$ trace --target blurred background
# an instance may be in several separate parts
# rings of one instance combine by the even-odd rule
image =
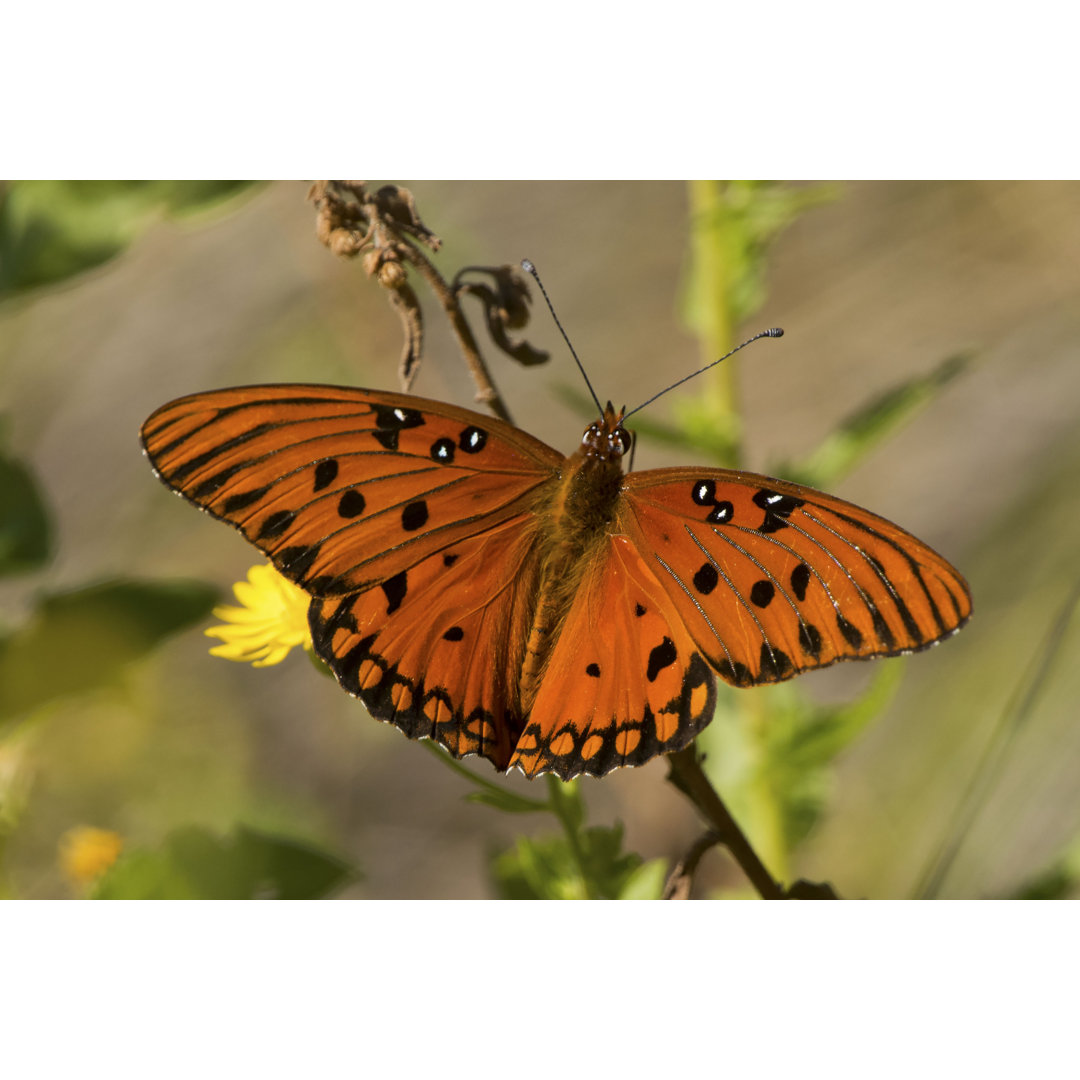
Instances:
[[[44,597],[115,579],[209,582],[222,598],[258,559],[242,538],[165,491],[141,454],[137,430],[153,409],[179,394],[248,382],[316,381],[395,389],[402,334],[383,292],[355,262],[338,258],[316,241],[306,183],[280,182],[146,207],[116,256],[64,282],[40,284],[18,276],[33,237],[15,184],[6,191],[0,271],[0,451],[30,470],[53,526],[51,557],[0,580],[0,628],[6,635],[7,714],[0,717],[0,881],[10,897],[82,896],[88,887],[60,856],[74,829],[92,827],[120,837],[126,851],[159,849],[181,827],[232,837],[239,826],[318,847],[356,870],[335,895],[350,897],[470,898],[495,895],[489,860],[519,836],[552,831],[550,818],[502,814],[463,799],[468,783],[393,728],[373,721],[300,653],[264,670],[211,658],[202,615],[96,685],[41,701],[9,690]],[[957,838],[956,856],[935,891],[943,896],[1071,895],[1080,817],[1080,677],[1075,619],[1050,632],[1077,581],[1080,526],[1080,185],[1065,183],[873,183],[836,183],[776,232],[764,255],[761,306],[734,336],[780,324],[787,336],[752,348],[737,369],[747,468],[767,472],[804,459],[866,401],[968,352],[967,366],[830,488],[898,523],[943,553],[968,577],[976,605],[970,626],[939,648],[892,664],[903,673],[888,705],[828,765],[812,827],[791,854],[791,875],[831,881],[844,897],[907,897],[920,893],[935,852]],[[463,266],[534,261],[600,396],[632,407],[705,361],[680,307],[688,270],[690,193],[683,183],[452,183],[402,180],[443,247],[434,260],[447,278]],[[591,824],[624,823],[624,846],[648,859],[681,857],[702,828],[657,762],[580,784]],[[552,354],[548,365],[524,370],[479,340],[517,425],[569,454],[587,421],[564,390],[580,391],[577,373],[547,313],[535,304],[525,337]],[[425,359],[413,392],[471,406],[474,389],[438,309],[417,282],[426,317]],[[32,680],[62,683],[108,629],[88,618],[33,655]],[[878,665],[845,665],[798,679],[800,694],[827,704],[865,692]],[[1005,716],[1019,719],[969,827],[962,799]],[[744,883],[723,854],[704,862],[694,895],[738,894]],[[636,469],[692,462],[677,448],[642,439]],[[693,384],[655,403],[646,418],[674,424]],[[512,775],[505,786],[532,795],[537,786]]]

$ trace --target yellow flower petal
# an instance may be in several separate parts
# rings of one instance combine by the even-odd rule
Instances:
[[[214,609],[214,614],[224,624],[205,629],[205,635],[219,639],[224,643],[211,649],[210,654],[239,662],[249,662],[256,666],[268,666],[281,662],[292,648],[299,646],[311,649],[310,633],[307,618],[310,596],[276,572],[270,564],[250,568],[246,581],[237,582],[233,588],[241,607],[221,606]]]
[[[86,826],[78,826],[67,831],[61,839],[59,847],[60,864],[66,876],[75,884],[85,885],[100,877],[117,859],[123,847],[124,840],[117,832]]]

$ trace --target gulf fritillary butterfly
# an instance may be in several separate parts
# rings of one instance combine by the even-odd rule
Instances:
[[[968,586],[951,564],[898,526],[838,498],[767,476],[708,467],[670,468],[624,474],[622,460],[631,443],[620,413],[608,405],[570,458],[502,421],[458,407],[398,393],[314,385],[263,385],[211,391],[181,398],[157,410],[142,427],[142,443],[159,478],[176,492],[240,530],[282,573],[311,595],[309,623],[316,652],[374,717],[394,724],[411,738],[432,738],[456,757],[480,754],[502,771],[598,775],[685,747],[712,718],[716,694],[714,673],[738,688],[774,682],[842,660],[895,655],[925,648],[960,629],[972,611]]]

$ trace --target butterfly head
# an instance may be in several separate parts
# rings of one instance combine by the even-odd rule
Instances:
[[[606,461],[619,461],[629,450],[632,444],[631,434],[622,425],[625,407],[616,412],[612,404],[608,402],[601,418],[586,429],[582,438],[582,450],[585,456]]]

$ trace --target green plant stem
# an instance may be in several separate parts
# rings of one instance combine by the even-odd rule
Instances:
[[[506,790],[499,786],[477,775],[450,756],[448,752],[430,739],[421,739],[421,744],[445,765],[453,771],[466,778],[475,786],[496,796],[506,796]],[[553,810],[549,802],[528,799],[515,793],[514,798],[521,803],[523,808],[526,803],[531,804],[531,808],[538,812]]]
[[[545,776],[548,786],[550,810],[558,819],[565,833],[569,848],[576,864],[584,893],[586,899],[593,899],[594,895],[586,868],[586,862],[578,834],[578,823],[575,819],[574,803],[578,796],[573,788],[568,789],[568,785],[550,773]]]
[[[774,867],[782,880],[789,877],[789,860],[783,829],[780,807],[775,793],[769,783],[762,761],[766,753],[767,728],[773,716],[764,693],[746,693],[738,698],[740,714],[746,727],[754,753],[753,770],[748,788],[750,820],[755,824],[759,845],[770,865]]]
[[[703,366],[726,353],[732,348],[734,330],[731,303],[729,213],[721,183],[713,180],[689,181],[689,194],[691,221],[691,248],[700,322],[697,328]],[[737,406],[736,363],[733,358],[709,372],[703,379],[702,403],[705,414],[722,422],[737,466],[741,453],[741,425]]]

